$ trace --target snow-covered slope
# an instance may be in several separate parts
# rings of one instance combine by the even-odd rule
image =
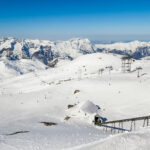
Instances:
[[[83,150],[87,149],[92,150],[98,149],[113,150],[140,150],[149,150],[150,131],[149,128],[141,128],[137,126],[136,131],[134,132],[119,134],[111,134],[110,131],[104,133],[103,128],[94,126],[95,125],[88,120],[89,116],[91,119],[93,113],[97,112],[95,105],[99,105],[102,110],[99,115],[106,117],[109,120],[123,119],[132,117],[136,117],[149,115],[150,102],[149,100],[150,78],[150,61],[146,58],[132,62],[132,72],[128,73],[122,73],[120,68],[121,64],[120,56],[118,55],[99,53],[94,53],[78,57],[72,61],[64,60],[60,60],[56,68],[50,68],[46,70],[39,70],[11,78],[1,79],[0,90],[0,116],[1,120],[0,125],[0,149],[3,150],[60,150],[62,149],[67,150]],[[142,66],[143,69],[140,73],[140,78],[137,78],[136,66]],[[42,122],[51,122],[56,123],[56,125],[50,126],[45,126]],[[67,107],[69,105],[78,104],[72,110]],[[65,121],[66,115],[70,115],[71,119]],[[111,65],[113,68],[110,73],[107,67]],[[103,68],[104,70],[102,74],[99,73],[99,69]],[[30,131],[22,133],[12,134],[20,131]],[[87,118],[83,117],[83,113],[87,113]],[[78,89],[78,93],[73,92]]]
[[[114,136],[110,135],[109,137],[104,140],[97,141],[89,144],[83,145],[73,149],[74,150],[107,150],[149,150],[150,142],[149,144],[150,136],[150,128],[145,128],[143,129],[139,129],[141,130],[132,133],[128,133],[120,134]]]
[[[95,46],[97,50],[97,51],[104,52],[102,51],[106,52],[115,53],[117,54],[128,55],[132,56],[137,59],[147,56],[150,56],[150,42],[143,42],[137,41],[134,41],[126,43],[119,42],[121,43],[105,44],[96,44]]]
[[[95,114],[105,117],[109,120],[123,119],[126,118],[144,116],[149,115],[150,102],[149,100],[150,78],[150,57],[145,57],[150,55],[149,47],[150,43],[137,41],[126,43],[104,44],[93,45],[88,39],[74,39],[67,41],[59,41],[55,42],[35,40],[20,40],[12,38],[2,38],[0,41],[0,116],[1,120],[0,125],[0,149],[3,150],[53,150],[68,149],[73,150],[83,150],[87,149],[92,150],[100,149],[111,150],[134,150],[149,150],[150,131],[149,127],[145,128],[137,127],[135,132],[112,135],[110,131],[104,132],[102,128],[94,126],[93,121]],[[132,61],[131,73],[121,73],[121,55],[117,54],[131,55],[135,58],[141,58],[143,59]],[[45,66],[55,58],[60,58],[55,68],[48,68]],[[140,76],[138,79],[136,68],[140,66],[143,68],[140,72]],[[51,122],[56,125],[51,126],[45,126],[42,122]],[[71,105],[77,104],[73,108],[68,109],[67,105]],[[98,52],[111,52],[109,53],[94,53]],[[112,69],[109,70],[110,65]]]

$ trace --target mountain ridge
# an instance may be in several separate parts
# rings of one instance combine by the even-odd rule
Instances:
[[[1,38],[0,41],[0,57],[6,57],[13,60],[22,59],[29,59],[36,58],[40,60],[45,64],[47,65],[49,61],[54,60],[52,59],[57,58],[59,57],[65,59],[69,59],[71,60],[83,54],[92,53],[94,52],[94,49],[92,43],[87,39],[79,39],[79,38],[68,40],[70,41],[60,41],[54,42],[46,40],[31,40],[27,39],[21,40],[14,38]]]
[[[146,42],[134,41],[123,43],[125,42],[120,42],[108,44],[96,44],[92,42],[88,39],[75,38],[67,41],[57,41],[41,40],[23,39],[23,40],[15,38],[9,37],[11,38],[0,38],[0,57],[5,57],[9,59],[10,60],[31,59],[37,59],[44,63],[45,65],[49,65],[49,62],[53,61],[53,60],[58,58],[63,59],[67,59],[72,60],[82,55],[99,52],[111,53],[131,56],[136,59],[139,59],[146,56],[150,56],[150,42]]]

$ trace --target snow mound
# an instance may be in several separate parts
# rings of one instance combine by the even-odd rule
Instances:
[[[99,116],[101,112],[101,111],[100,107],[97,105],[96,105],[92,102],[88,100],[89,101],[84,101],[80,103],[75,105],[73,108],[69,109],[68,114],[68,115],[72,117],[76,117],[81,119],[85,119],[89,122],[91,122],[89,123],[93,122],[94,118],[94,116],[98,114]]]
[[[97,142],[94,142],[90,144],[81,146],[81,149],[80,147],[73,149],[76,150],[96,150],[100,149],[109,150],[149,150],[150,142],[149,144],[150,136],[150,128],[144,128],[138,131],[127,133],[120,134],[116,135],[111,135],[107,138],[105,140],[101,140]]]

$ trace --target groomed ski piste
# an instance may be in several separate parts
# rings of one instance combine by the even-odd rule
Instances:
[[[120,133],[111,133],[108,129],[107,133],[102,127],[95,126],[93,122],[93,116],[96,112],[110,121],[120,119],[144,116],[150,115],[150,64],[149,57],[145,57],[140,60],[136,60],[131,64],[131,73],[122,73],[121,68],[121,55],[101,53],[82,55],[72,61],[66,60],[60,60],[55,68],[44,69],[44,65],[37,60],[28,60],[28,65],[22,61],[27,61],[27,60],[21,60],[17,62],[10,63],[7,59],[1,57],[0,68],[0,136],[0,150],[82,150],[149,150],[150,144],[150,127],[143,127],[139,126],[135,131]],[[143,68],[140,72],[140,77],[137,77],[137,73],[136,68],[140,66]],[[48,122],[54,123],[52,126],[40,122]],[[113,70],[109,71],[106,67],[112,66]],[[96,110],[96,105],[100,106],[100,110]],[[101,74],[99,69],[105,69]],[[68,109],[68,105],[73,105],[73,107]],[[24,74],[17,74],[18,70]],[[33,72],[29,72],[31,68]]]

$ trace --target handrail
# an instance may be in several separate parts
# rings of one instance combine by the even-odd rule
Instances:
[[[126,119],[119,120],[111,121],[104,122],[100,123],[101,125],[104,124],[114,123],[125,122],[131,121],[142,120],[150,119],[150,116],[142,116],[144,117],[139,117]]]

